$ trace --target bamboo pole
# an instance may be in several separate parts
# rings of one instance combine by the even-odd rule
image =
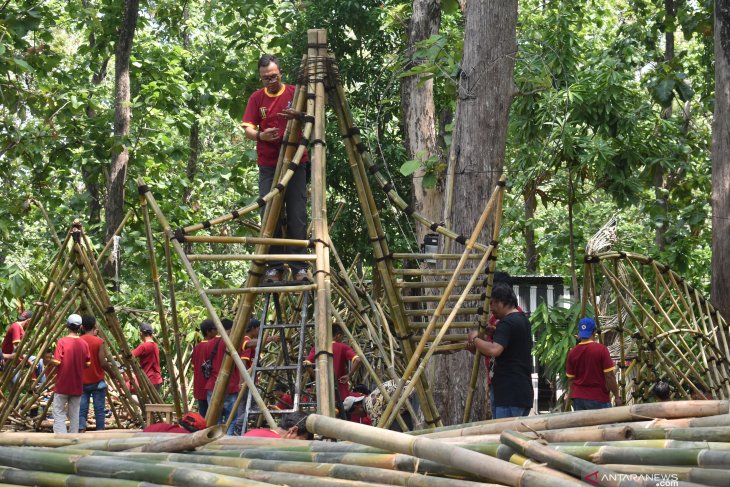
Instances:
[[[194,450],[199,447],[212,442],[224,435],[223,426],[216,425],[190,434],[180,435],[176,437],[155,442],[146,445],[139,448],[138,451],[155,453],[160,452],[169,452],[169,453]]]
[[[150,223],[147,201],[143,193],[139,197],[144,224],[151,276],[153,284],[155,300],[161,330],[163,351],[170,376],[170,389],[172,393],[173,403],[177,417],[181,419],[183,412],[182,397],[178,388],[179,386],[175,369],[173,354],[171,350],[163,297],[161,292],[160,279],[156,255],[154,248],[153,232]]]
[[[113,245],[114,237],[120,236],[122,231],[129,219],[134,214],[134,210],[131,209],[127,212],[112,236],[106,243],[104,247],[101,252],[97,255],[96,260],[97,266],[100,265],[106,254]]]
[[[100,483],[100,479],[96,477],[64,474],[48,472],[43,470],[20,470],[15,468],[5,467],[0,467],[0,480],[7,483],[2,484],[3,486],[10,485],[22,485],[48,487],[75,486],[76,487],[98,487]],[[153,487],[162,484],[155,484],[144,481],[138,481],[118,479],[105,478],[103,482],[104,487]]]
[[[422,437],[415,437],[387,430],[380,430],[376,436],[371,427],[317,415],[310,415],[307,420],[307,429],[321,435],[365,444],[437,462],[478,476],[479,478],[512,486],[555,486],[580,485],[580,482],[570,482],[563,478],[558,479],[545,474],[523,469],[504,461],[452,445]]]
[[[171,320],[174,334],[175,350],[175,362],[180,380],[180,388],[183,413],[187,413],[189,409],[187,400],[188,394],[186,380],[186,375],[184,372],[182,355],[183,353],[177,308],[177,301],[175,291],[175,278],[173,273],[172,264],[171,248],[169,233],[164,233],[164,251],[167,275]]]

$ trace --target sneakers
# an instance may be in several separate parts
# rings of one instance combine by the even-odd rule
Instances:
[[[303,267],[303,269],[298,270],[295,275],[294,278],[295,281],[310,281],[307,269]]]
[[[282,270],[272,268],[267,270],[264,276],[264,282],[279,282],[282,280],[283,272]]]

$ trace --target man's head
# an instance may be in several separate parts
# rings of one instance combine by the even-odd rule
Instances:
[[[344,331],[340,325],[336,324],[332,326],[332,332],[333,340],[339,342],[343,341],[343,340],[345,336]]]
[[[89,333],[93,331],[96,327],[96,321],[95,317],[88,315],[84,315],[82,318],[82,332],[85,333]]]
[[[364,407],[364,403],[365,395],[361,395],[357,396],[355,395],[351,395],[346,398],[343,402],[343,406],[345,411],[350,415],[355,414],[361,415],[365,411]]]
[[[580,339],[587,339],[592,337],[595,331],[596,325],[595,321],[589,317],[584,317],[579,321],[578,330],[578,335]]]
[[[82,323],[82,317],[77,314],[72,314],[68,316],[66,323],[67,328],[73,332],[78,333],[81,327]]]
[[[288,389],[285,385],[280,383],[276,383],[272,391],[275,397],[280,398],[284,395],[288,393]]]
[[[216,329],[214,322],[210,319],[205,319],[207,320],[202,321],[200,325],[200,331],[204,338],[208,339],[214,337]]]
[[[259,76],[264,86],[269,93],[278,93],[281,88],[281,73],[278,59],[274,55],[268,54],[264,54],[259,58],[258,66]]]
[[[141,335],[145,337],[150,336],[150,337],[153,335],[154,331],[152,327],[149,323],[142,323],[139,328]]]
[[[229,319],[221,319],[221,323],[229,336],[233,326],[233,321]]]
[[[653,392],[656,397],[658,401],[670,401],[671,391],[670,385],[666,382],[659,380],[653,387]]]
[[[298,412],[291,412],[293,413],[284,414],[281,421],[280,428],[286,431],[286,433],[283,437],[287,439],[297,439],[310,440],[313,438],[313,434],[307,430],[306,424],[309,414]]]
[[[518,305],[517,298],[511,286],[502,282],[499,282],[493,286],[490,302],[490,311],[497,319],[501,319],[513,310],[517,309]]]
[[[203,416],[198,413],[194,412],[188,412],[180,419],[179,423],[181,427],[192,433],[205,429],[208,426]]]
[[[20,315],[18,321],[23,322],[31,319],[33,315],[32,311],[30,310],[24,310]]]
[[[261,323],[258,319],[254,318],[250,318],[249,322],[246,328],[246,333],[249,337],[254,338],[258,337],[259,332]]]

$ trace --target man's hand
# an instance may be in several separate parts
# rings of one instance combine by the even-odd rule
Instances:
[[[299,119],[303,117],[304,113],[290,108],[283,110],[277,116],[288,120],[295,119]]]
[[[492,325],[488,325],[486,328],[485,333],[488,336],[493,336],[496,330],[496,326]]]
[[[267,337],[266,336],[265,343],[267,344],[272,342],[280,342],[281,337],[278,335],[271,335]]]
[[[338,379],[339,382],[343,384],[348,384],[350,379],[349,374],[345,374]]]
[[[615,399],[615,406],[617,407],[622,406],[624,405],[623,401],[621,397],[616,396]]]
[[[273,141],[279,138],[279,129],[275,127],[272,127],[258,132],[258,139],[264,141]]]

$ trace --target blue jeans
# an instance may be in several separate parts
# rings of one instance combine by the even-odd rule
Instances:
[[[493,419],[497,419],[515,417],[519,417],[528,416],[531,408],[527,408],[511,406],[494,406],[495,414]]]
[[[94,413],[96,422],[96,430],[100,431],[105,429],[105,403],[107,386],[104,380],[99,381],[101,382],[84,385],[80,403],[79,422],[79,429],[86,429],[87,417],[88,416],[90,400],[93,400]]]
[[[225,424],[229,415],[231,412],[235,403],[238,393],[233,393],[231,394],[226,394],[225,396],[223,408],[219,422],[219,424]],[[233,411],[234,417],[228,430],[226,434],[232,436],[236,420],[235,414],[237,413]],[[212,389],[207,392],[207,400],[209,405],[212,397]]]
[[[201,416],[205,417],[207,414],[208,407],[208,403],[207,399],[205,400],[199,400],[201,399],[197,400],[198,406],[198,411]]]
[[[612,406],[610,402],[602,402],[591,400],[575,398],[576,399],[572,399],[572,406],[574,411],[589,410],[611,408]]]

